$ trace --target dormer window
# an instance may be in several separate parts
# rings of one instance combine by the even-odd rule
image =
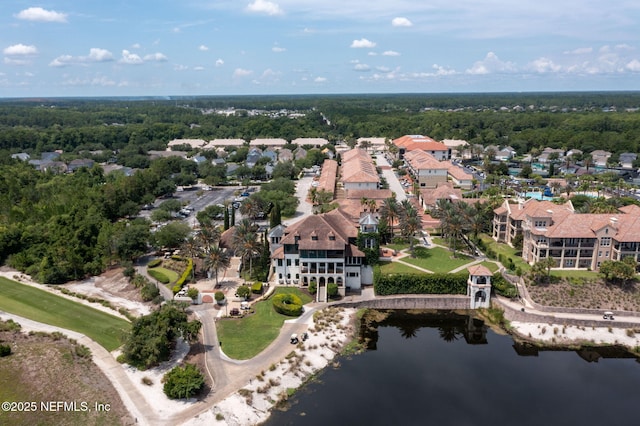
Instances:
[[[334,233],[332,232],[331,231],[328,235],[328,239],[331,241],[335,241],[336,238]]]
[[[311,235],[311,240],[314,241],[318,241],[318,236],[316,232],[314,230]]]

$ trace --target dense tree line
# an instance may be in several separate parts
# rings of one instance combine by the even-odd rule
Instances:
[[[118,161],[122,162],[135,153],[143,155],[150,149],[164,149],[169,141],[176,138],[241,138],[247,140],[257,138],[276,137],[290,140],[300,137],[323,137],[331,141],[376,136],[394,138],[406,134],[425,134],[437,139],[454,138],[482,144],[509,144],[522,153],[539,146],[577,148],[588,152],[594,149],[606,149],[613,152],[638,151],[640,122],[637,109],[640,105],[640,93],[622,93],[427,95],[393,95],[282,97],[186,98],[173,101],[150,100],[129,101],[121,100],[55,100],[35,103],[24,101],[0,102],[0,149],[11,153],[25,151],[33,154],[58,149],[64,150],[67,159],[88,155],[87,151],[94,151],[94,156],[109,157],[124,150],[127,155],[118,155]],[[213,113],[208,109],[229,107],[275,111],[282,109],[304,113],[301,117],[237,114],[228,116]]]

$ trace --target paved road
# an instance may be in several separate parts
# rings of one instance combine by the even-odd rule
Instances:
[[[307,216],[313,214],[313,205],[306,200],[313,180],[313,173],[307,173],[304,177],[296,181],[296,196],[299,201],[295,216],[291,218],[283,220],[283,225],[289,226]]]
[[[398,178],[392,169],[386,167],[391,167],[391,166],[383,154],[378,154],[376,157],[376,164],[379,166],[387,166],[382,168],[382,173],[389,185],[389,189],[395,193],[397,201],[401,202],[407,198],[405,190],[402,186]]]
[[[320,305],[314,306],[306,305],[306,311],[302,316],[293,320],[285,321],[278,337],[264,350],[254,358],[247,360],[234,360],[227,357],[220,348],[215,325],[215,317],[216,311],[205,305],[191,307],[203,324],[202,332],[205,349],[207,372],[213,376],[214,384],[208,396],[203,400],[167,419],[169,424],[178,424],[187,421],[208,410],[216,403],[221,401],[246,385],[254,378],[274,364],[285,358],[295,347],[290,342],[290,336],[295,333],[299,335],[306,331],[313,319],[313,314]],[[221,346],[224,348],[224,341]]]

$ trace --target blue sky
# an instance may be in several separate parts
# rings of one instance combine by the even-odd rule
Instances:
[[[0,12],[0,97],[75,96],[136,96],[349,93],[544,91],[589,90],[640,90],[640,3],[636,0],[347,0],[125,0],[47,0],[38,4],[29,1],[1,0]]]

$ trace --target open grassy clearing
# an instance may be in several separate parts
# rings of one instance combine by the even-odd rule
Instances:
[[[84,334],[104,347],[110,352],[121,345],[121,336],[130,329],[130,324],[125,320],[45,291],[4,278],[0,276],[0,309],[10,313],[44,323],[72,330]]]
[[[293,318],[278,313],[274,310],[271,299],[259,302],[254,305],[254,313],[241,318],[227,318],[220,320],[216,323],[219,340],[222,342],[222,348],[226,355],[235,359],[249,359],[257,355],[276,339],[285,320]],[[273,294],[292,293],[300,297],[305,304],[311,302],[311,297],[294,287],[278,287]]]
[[[167,278],[169,283],[174,283],[178,280],[179,276],[177,272],[167,268],[159,267],[156,267],[152,268],[148,268],[148,271],[152,276],[154,272],[164,275]]]
[[[454,259],[453,253],[441,247],[434,247],[429,249],[422,247],[414,247],[416,258],[406,257],[402,258],[404,262],[435,272],[449,272],[472,261],[473,259],[458,253]]]
[[[384,274],[402,274],[421,273],[425,273],[409,265],[399,262],[380,262],[381,272]]]

